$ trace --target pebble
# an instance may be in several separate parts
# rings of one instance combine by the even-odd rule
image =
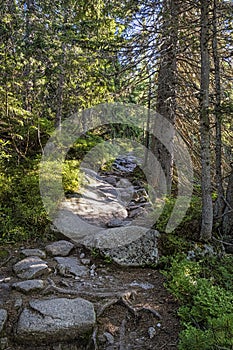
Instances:
[[[156,335],[156,331],[154,327],[149,327],[148,332],[150,340],[151,339]]]
[[[23,304],[23,301],[21,297],[20,297],[16,299],[14,305],[15,309],[17,310],[21,308]]]

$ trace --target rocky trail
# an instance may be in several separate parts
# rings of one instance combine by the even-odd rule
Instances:
[[[58,241],[47,243],[33,243],[22,246],[1,247],[0,264],[0,350],[6,350],[59,350],[93,350],[177,349],[179,322],[177,315],[177,303],[164,287],[165,278],[155,266],[159,259],[159,233],[140,224],[151,206],[145,189],[140,181],[133,182],[130,175],[136,167],[133,157],[119,160],[111,172],[102,174],[95,174],[91,171],[87,172],[88,182],[84,194],[71,194],[63,204],[54,227],[58,232]],[[76,217],[83,219],[77,227]]]

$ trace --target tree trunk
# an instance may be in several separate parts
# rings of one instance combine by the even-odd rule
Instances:
[[[221,114],[221,91],[220,68],[220,62],[218,50],[218,44],[217,33],[218,29],[217,10],[217,4],[218,0],[214,0],[213,9],[213,37],[212,44],[213,54],[215,73],[215,107],[214,105],[215,125],[216,139],[215,148],[215,156],[216,178],[217,194],[218,196],[214,206],[214,214],[215,218],[221,218],[224,211],[225,206],[224,197],[224,192],[222,178],[222,137]]]
[[[228,182],[228,185],[226,193],[226,206],[223,218],[223,234],[226,235],[231,235],[233,238],[233,164],[232,167]]]
[[[201,147],[202,175],[201,185],[202,183],[202,214],[201,231],[200,236],[201,240],[208,241],[212,237],[213,215],[212,190],[211,189],[211,170],[210,147],[210,132],[209,109],[209,88],[210,68],[208,47],[209,35],[209,0],[201,0],[201,29],[200,38],[201,60],[201,80],[200,103],[200,125]]]
[[[161,116],[169,120],[173,126],[175,124],[176,108],[176,71],[177,67],[176,60],[178,36],[178,0],[164,0],[163,4],[164,6],[162,33],[161,57],[160,61],[158,77],[158,86],[156,110]],[[166,178],[167,184],[167,192],[170,193],[171,191],[173,168],[173,151],[170,152],[154,135],[152,138],[151,146],[152,152],[156,155],[157,159],[161,166],[161,168],[156,170],[154,185],[160,187],[160,182],[164,177],[162,173],[163,172]],[[173,146],[174,134],[169,135],[169,140],[170,150],[173,150]],[[155,126],[154,134],[156,135],[156,124]]]

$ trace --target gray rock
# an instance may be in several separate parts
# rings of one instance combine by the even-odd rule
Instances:
[[[109,183],[110,184],[115,187],[116,185],[116,178],[112,176],[109,176],[102,178],[105,179],[103,180]]]
[[[35,280],[30,280],[19,282],[14,283],[12,286],[12,288],[17,289],[15,290],[25,293],[29,293],[38,290],[42,290],[44,287],[44,282],[45,281],[41,280],[33,279]]]
[[[16,299],[14,304],[14,308],[17,310],[21,308],[23,304],[23,301],[21,297],[20,297]]]
[[[157,240],[159,236],[159,232],[154,230],[148,230],[147,228],[138,226],[128,226],[124,227],[118,227],[99,231],[92,239],[86,239],[83,243],[86,247],[98,249],[101,255],[107,256],[120,265],[125,266],[141,266],[158,262],[158,255]]]
[[[46,257],[46,253],[43,251],[39,249],[22,249],[21,252],[23,255],[27,257],[32,256],[37,256],[41,258],[45,258]]]
[[[138,216],[143,214],[146,215],[147,213],[145,209],[141,207],[139,207],[130,211],[128,216],[130,217],[128,218],[133,218],[138,217]]]
[[[131,188],[133,192],[134,190],[134,188],[131,183],[127,178],[122,178],[117,182],[116,186],[119,188],[124,188],[126,189]]]
[[[56,299],[38,300],[29,301],[30,308],[25,308],[20,315],[15,331],[15,337],[16,341],[23,343],[41,344],[45,342],[53,343],[61,341],[72,341],[87,333],[91,332],[96,320],[94,308],[92,303],[81,298],[72,299],[62,298],[54,298]]]
[[[73,257],[56,257],[55,260],[56,260],[58,264],[57,268],[59,272],[62,276],[72,275],[76,277],[88,276],[89,272],[89,269],[86,267],[80,264],[77,258]]]
[[[108,344],[113,345],[114,343],[114,338],[111,333],[107,332],[106,332],[103,334],[106,339]]]
[[[86,258],[82,258],[84,259],[80,259],[81,263],[84,265],[89,265],[91,262],[91,260]]]
[[[125,220],[125,221],[119,219],[114,219],[110,221],[107,224],[108,227],[111,228],[116,227],[120,227],[128,225],[132,222],[128,221]]]
[[[156,334],[156,329],[153,327],[149,327],[148,332],[149,338],[152,339]]]
[[[64,240],[59,240],[61,241],[54,242],[46,246],[45,248],[48,253],[54,256],[68,256],[71,251],[74,247],[74,243],[73,245],[71,242]]]
[[[124,205],[127,204],[132,200],[134,191],[132,187],[125,188],[119,187],[120,188],[117,188],[118,198],[119,202],[120,200]]]
[[[6,310],[4,309],[0,309],[0,333],[1,333],[6,322],[7,318],[8,315]]]
[[[41,276],[49,273],[51,271],[50,270],[47,265],[47,262],[44,261],[38,257],[28,257],[24,259],[15,264],[13,267],[14,272],[16,273],[19,278],[25,279],[29,279]]]

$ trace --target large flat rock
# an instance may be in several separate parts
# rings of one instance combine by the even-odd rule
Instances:
[[[158,253],[157,242],[159,235],[158,231],[139,226],[127,226],[123,227],[119,227],[102,230],[98,232],[92,237],[86,239],[83,243],[87,248],[97,248],[101,254],[109,257],[118,264],[124,266],[142,266],[150,264],[156,264],[159,258]]]
[[[16,341],[23,343],[38,344],[68,341],[71,341],[91,331],[96,321],[95,311],[92,303],[82,298],[69,299],[65,298],[54,298],[56,299],[38,300],[33,300],[29,302],[30,307],[24,309],[20,315],[15,331],[15,337]]]

